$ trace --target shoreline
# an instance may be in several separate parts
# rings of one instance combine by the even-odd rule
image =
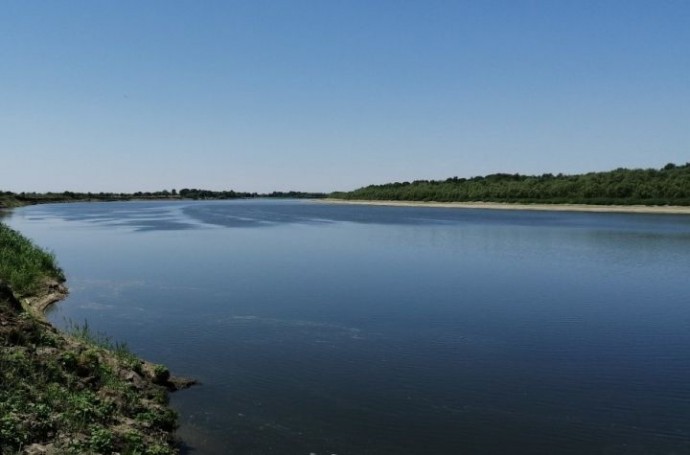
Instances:
[[[8,416],[15,421],[15,429],[6,441],[0,440],[0,454],[5,449],[16,450],[23,454],[53,454],[77,451],[81,453],[113,453],[131,449],[136,453],[179,454],[183,443],[176,435],[178,415],[169,407],[169,393],[195,385],[198,381],[172,376],[166,367],[145,360],[95,333],[89,332],[87,324],[83,326],[80,333],[71,333],[55,328],[46,317],[45,312],[50,306],[65,299],[70,292],[61,280],[48,279],[34,294],[17,296],[4,281],[0,280],[0,359],[8,369],[16,368],[17,359],[24,362],[24,374],[52,372],[51,380],[56,389],[50,389],[40,380],[30,381],[31,385],[18,390],[29,389],[33,400],[48,409],[46,416],[33,416],[31,407],[21,407]],[[107,414],[90,416],[88,422],[73,421],[72,402],[63,403],[63,396],[74,397],[74,403],[86,403],[90,408],[107,407]],[[33,435],[21,422],[37,421],[44,417],[53,422],[54,428],[49,435]],[[95,431],[105,438],[94,444]]]
[[[324,199],[314,199],[315,203],[376,206],[413,207],[448,208],[461,209],[509,210],[524,211],[554,211],[577,212],[606,213],[655,214],[690,215],[690,206],[662,206],[628,205],[599,205],[577,204],[549,204],[537,203],[533,204],[488,202],[446,202],[371,200],[354,200],[328,198]]]
[[[52,326],[46,317],[46,313],[49,307],[67,298],[69,291],[65,284],[55,280],[48,280],[43,290],[35,295],[24,297],[22,300],[24,304],[24,308],[30,312],[36,318]]]
[[[67,330],[58,330],[46,317],[46,309],[69,296],[64,275],[55,262],[55,258],[3,223],[0,227],[3,265],[0,280],[0,411],[3,416],[3,435],[0,439],[0,453],[34,454],[81,453],[133,453],[167,455],[179,454],[183,446],[176,434],[179,415],[169,407],[169,393],[198,384],[196,380],[172,376],[167,367],[143,359],[128,349],[126,345],[115,342],[105,335],[90,330],[86,321]],[[24,275],[11,272],[20,269]]]
[[[48,319],[46,315],[47,310],[52,306],[66,299],[69,295],[69,288],[62,282],[55,280],[47,280],[42,290],[33,295],[18,298],[22,308],[38,320],[67,337],[72,337],[69,333],[54,326]],[[195,385],[199,385],[199,382],[195,379],[171,375],[173,374],[167,373],[164,378],[158,378],[153,381],[155,375],[151,375],[152,382],[157,385],[167,388],[168,392],[174,392],[186,389]],[[142,358],[137,355],[137,359],[146,370],[153,371],[158,364]]]

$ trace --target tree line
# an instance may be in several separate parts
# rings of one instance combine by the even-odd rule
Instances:
[[[631,169],[619,168],[613,171],[568,175],[543,174],[536,176],[500,173],[480,177],[464,178],[453,177],[445,180],[419,180],[411,182],[399,182],[368,186],[349,192],[332,192],[331,197],[358,200],[429,201],[444,202],[469,202],[473,201],[519,203],[557,203],[611,205],[690,205],[690,162],[680,166],[670,163],[660,169]]]
[[[74,192],[70,191],[41,193],[35,192],[27,192],[15,193],[7,191],[0,191],[0,207],[11,207],[34,204],[60,202],[97,201],[161,200],[181,200],[185,199],[198,200],[218,200],[258,198],[322,198],[327,196],[323,193],[301,192],[296,191],[282,192],[276,191],[264,194],[253,192],[239,192],[231,190],[219,191],[191,188],[184,188],[179,190],[174,189],[151,192],[144,192],[140,191],[132,193],[101,192],[97,193],[87,192]]]

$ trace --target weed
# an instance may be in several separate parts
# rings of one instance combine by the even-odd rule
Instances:
[[[153,368],[153,382],[157,384],[163,384],[168,381],[170,377],[170,373],[168,369],[164,366],[159,364],[155,364]]]
[[[155,428],[159,428],[165,431],[173,431],[177,426],[177,414],[172,410],[165,408],[160,408],[158,409],[151,409],[137,414],[136,420],[149,426]]]
[[[96,426],[92,428],[90,437],[89,441],[89,445],[92,450],[101,453],[108,453],[112,452],[113,446],[113,433],[109,430],[105,428]]]

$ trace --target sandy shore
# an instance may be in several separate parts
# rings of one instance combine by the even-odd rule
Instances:
[[[350,200],[334,199],[332,198],[316,200],[321,203],[390,206],[455,208],[468,209],[515,210],[548,211],[565,211],[588,212],[617,213],[679,214],[684,215],[690,215],[690,206],[655,206],[633,205],[628,206],[616,205],[557,204],[524,204],[481,202],[429,202],[405,201]]]

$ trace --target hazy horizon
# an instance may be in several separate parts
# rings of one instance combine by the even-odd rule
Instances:
[[[284,189],[280,188],[263,191],[247,191],[240,188],[229,187],[227,188],[212,188],[196,186],[181,185],[164,188],[140,189],[125,191],[114,190],[110,191],[95,191],[91,190],[75,191],[70,189],[37,191],[38,190],[29,190],[13,191],[16,193],[30,193],[34,192],[39,193],[61,193],[65,192],[90,193],[99,193],[132,194],[138,192],[151,193],[165,191],[174,191],[178,192],[184,189],[206,190],[219,192],[224,191],[234,191],[238,193],[246,193],[267,194],[275,192],[282,192],[286,193],[291,191],[307,193],[323,193],[327,194],[339,191],[351,191],[358,188],[337,189],[328,191],[316,190],[303,190],[291,188]],[[491,174],[498,174],[504,172],[492,172],[482,175],[476,175],[460,176],[450,175],[436,179],[417,179],[409,180],[406,182],[411,182],[415,180],[443,180],[454,177],[463,178],[484,177]],[[362,186],[377,185],[406,181],[396,180],[398,181],[378,182],[372,182]],[[547,174],[557,175],[561,173],[565,175],[573,175],[576,173],[560,172],[555,172],[544,172]],[[588,171],[582,173],[612,171],[616,169]],[[662,166],[650,167],[644,169],[659,169],[669,163],[666,163]],[[684,165],[687,163],[670,163],[677,165]],[[9,190],[0,187],[0,191],[7,191]],[[525,175],[543,175],[541,174],[522,174]],[[630,169],[641,169],[639,168],[627,168]],[[625,166],[618,166],[620,168]]]

